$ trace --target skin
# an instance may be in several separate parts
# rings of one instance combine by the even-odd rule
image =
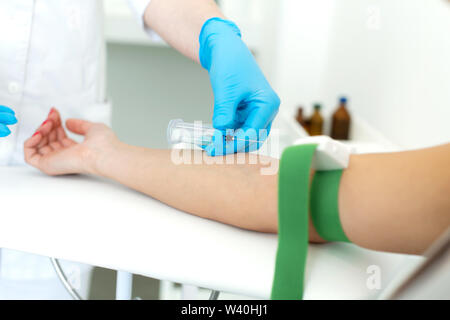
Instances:
[[[159,150],[130,146],[119,141],[111,129],[104,125],[77,119],[67,119],[66,124],[67,129],[86,138],[79,144],[67,137],[58,111],[53,108],[47,119],[33,136],[24,143],[25,160],[31,165],[50,175],[75,174],[89,174],[109,178],[161,201],[171,206],[189,213],[242,228],[263,232],[277,232],[277,175],[261,175],[262,164],[250,164],[248,160],[243,164],[206,164],[209,157],[199,154],[204,160],[204,164],[174,164],[169,150]],[[353,243],[369,249],[402,253],[421,254],[441,234],[450,226],[450,144],[420,150],[394,153],[355,155],[351,156],[349,167],[343,172],[339,192],[339,207],[341,223],[346,234]],[[323,242],[310,222],[310,242]],[[278,160],[265,158],[260,163]]]
[[[225,18],[214,1],[210,0],[152,0],[146,9],[144,15],[144,20],[145,24],[155,31],[174,48],[191,59],[199,63],[199,43],[198,38],[203,24],[209,19],[214,17]]]

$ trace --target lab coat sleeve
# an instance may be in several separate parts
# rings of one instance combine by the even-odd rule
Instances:
[[[155,32],[146,25],[144,21],[144,15],[145,11],[149,4],[150,4],[151,0],[127,0],[128,3],[133,12],[136,17],[138,23],[144,30],[152,40],[157,41],[163,42],[163,41],[156,32]]]
[[[138,22],[141,26],[145,27],[144,20],[144,13],[151,0],[127,0],[138,21]]]

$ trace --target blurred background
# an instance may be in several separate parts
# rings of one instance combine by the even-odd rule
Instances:
[[[349,112],[391,142],[406,148],[426,146],[448,141],[450,137],[450,61],[450,1],[446,0],[316,0],[220,0],[219,4],[227,17],[238,24],[248,45],[255,55],[266,76],[281,98],[281,113],[294,116],[298,105],[303,105],[307,114],[312,112],[312,103],[322,102],[324,118],[336,109],[338,96],[345,95],[349,100]],[[188,121],[199,120],[211,122],[213,100],[207,72],[169,47],[155,35],[150,38],[138,26],[125,0],[105,0],[105,32],[108,45],[108,95],[113,104],[113,127],[125,142],[146,146],[166,148],[165,130],[169,119],[182,118]]]
[[[220,0],[219,4],[227,17],[236,22],[242,31],[243,37],[254,54],[269,81],[281,98],[282,103],[276,125],[285,136],[291,135],[286,128],[296,131],[294,118],[299,105],[303,106],[303,114],[309,116],[313,113],[313,103],[321,103],[325,134],[330,130],[330,119],[338,104],[338,97],[345,95],[348,99],[348,110],[351,116],[350,140],[387,146],[394,150],[429,146],[450,141],[450,0],[438,0]],[[166,149],[166,128],[170,119],[180,118],[188,121],[201,120],[211,123],[213,99],[207,72],[169,47],[154,33],[150,37],[140,29],[125,0],[104,0],[105,32],[107,43],[107,88],[108,96],[113,105],[113,127],[120,139],[131,144]],[[90,299],[114,298],[114,271],[98,268],[94,273]],[[159,291],[159,281],[136,277],[134,283],[134,295],[147,299],[156,299]]]

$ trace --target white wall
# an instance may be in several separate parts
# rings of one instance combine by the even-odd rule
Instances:
[[[334,0],[311,1],[305,0],[280,0],[281,10],[279,25],[278,42],[273,44],[278,48],[277,60],[273,62],[277,65],[277,72],[274,78],[274,85],[282,101],[282,108],[292,109],[300,103],[305,104],[311,104],[320,98],[319,94],[321,74],[325,66],[331,20],[334,9]]]
[[[274,62],[278,53],[278,48],[277,44],[281,30],[280,20],[281,8],[280,2],[275,0],[219,0],[221,9],[226,17],[234,21],[239,27],[242,33],[242,38],[251,49],[260,65],[265,75],[269,81],[273,80],[277,72],[277,66]]]
[[[317,100],[324,102],[329,111],[335,107],[337,95],[344,94],[349,96],[351,110],[379,130],[391,141],[405,147],[420,147],[450,141],[450,0],[347,0],[343,1],[323,0],[283,0],[282,4],[280,41],[278,45],[277,73],[275,85],[283,100],[283,108],[290,110],[300,102],[309,104]]]

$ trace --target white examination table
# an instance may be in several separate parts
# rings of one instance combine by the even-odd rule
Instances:
[[[277,244],[277,236],[243,230],[183,213],[149,197],[112,182],[85,176],[49,177],[30,167],[0,167],[0,248],[7,248],[119,270],[165,280],[260,298],[270,298]],[[310,245],[307,261],[305,299],[358,299],[375,298],[404,263],[414,263],[422,258],[410,256],[382,253],[365,250],[349,244],[328,244],[324,245]],[[373,270],[379,267],[381,288],[366,285]]]

